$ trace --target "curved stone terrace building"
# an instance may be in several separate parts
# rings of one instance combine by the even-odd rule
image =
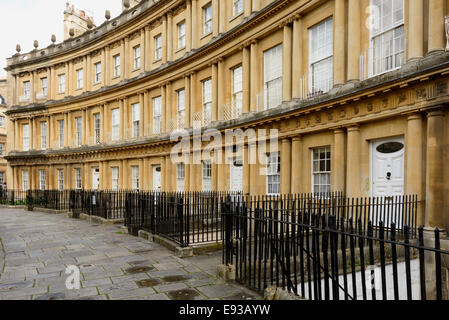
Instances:
[[[364,197],[386,195],[418,194],[421,202],[420,221],[429,226],[449,226],[449,170],[448,138],[449,134],[449,56],[446,52],[445,17],[449,9],[448,0],[181,0],[147,1],[126,8],[121,15],[66,41],[9,58],[7,64],[8,79],[12,84],[9,94],[9,145],[10,187],[18,189],[36,188],[135,189],[176,191],[241,190],[250,195],[343,191],[349,196]],[[191,132],[196,127],[219,130],[223,136],[228,129],[274,129],[279,131],[279,152],[261,154],[256,164],[248,164],[248,144],[232,150],[244,157],[226,165],[205,161],[199,164],[173,163],[170,159],[170,152],[175,143],[170,140],[170,132],[184,128]]]

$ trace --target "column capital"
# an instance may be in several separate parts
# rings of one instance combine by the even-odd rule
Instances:
[[[342,134],[346,133],[345,128],[341,127],[339,128],[334,128],[333,130],[334,134]]]
[[[360,131],[360,126],[357,124],[353,125],[351,125],[347,127],[348,134],[350,132],[352,132]]]
[[[292,143],[291,142],[291,138],[289,137],[285,137],[287,138],[282,138],[282,144]]]
[[[300,136],[296,136],[292,137],[292,141],[295,142],[301,142],[303,139],[302,135],[298,135]]]
[[[445,107],[442,105],[437,105],[439,106],[435,106],[424,109],[423,111],[427,113],[427,118],[431,117],[440,116],[444,116],[445,114],[443,108]]]
[[[258,40],[256,39],[252,39],[251,41],[250,39],[250,44],[253,45],[254,45],[258,44]]]
[[[418,120],[422,120],[422,118],[423,118],[421,113],[419,112],[412,112],[408,113],[403,114],[407,116],[407,121]]]

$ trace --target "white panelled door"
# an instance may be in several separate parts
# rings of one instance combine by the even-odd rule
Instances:
[[[153,190],[156,191],[161,191],[161,166],[153,166]]]
[[[230,191],[235,192],[242,192],[243,190],[243,167],[241,159],[236,159],[230,166]]]
[[[100,179],[100,172],[99,168],[93,168],[92,171],[92,188],[93,190],[97,190],[99,189]]]

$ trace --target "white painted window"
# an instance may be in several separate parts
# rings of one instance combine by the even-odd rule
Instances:
[[[22,173],[22,190],[24,191],[28,191],[29,189],[29,174],[27,170],[23,170]]]
[[[139,190],[139,167],[137,166],[132,166],[132,189],[136,191]]]
[[[22,129],[23,137],[23,151],[29,151],[30,147],[30,128],[29,124],[24,124]]]
[[[177,164],[177,191],[180,192],[184,192],[185,190],[185,165],[184,163],[181,163]]]
[[[0,127],[5,127],[5,117],[4,116],[0,116]]]
[[[64,120],[58,120],[58,136],[59,148],[63,148],[64,146]]]
[[[77,77],[77,89],[82,89],[84,85],[84,71],[83,69],[79,69],[76,71]]]
[[[132,124],[133,138],[139,137],[140,127],[140,104],[138,103],[134,104],[132,104]]]
[[[96,84],[100,82],[101,82],[102,78],[102,67],[101,62],[99,62],[94,64],[95,78],[95,82]]]
[[[203,191],[206,192],[211,191],[212,189],[212,167],[211,160],[207,160],[202,162],[202,172],[203,180],[202,178],[203,186]]]
[[[206,35],[212,32],[212,26],[213,28],[212,19],[212,4],[209,4],[203,8],[204,22],[204,35]]]
[[[0,174],[0,184],[2,188],[4,187],[3,184],[4,186],[5,180],[5,172],[1,171]]]
[[[5,145],[4,143],[0,143],[0,156],[4,156],[5,154]]]
[[[112,188],[114,191],[118,191],[119,187],[119,168],[117,167],[112,167]]]
[[[65,74],[62,74],[58,76],[58,93],[61,94],[65,92],[66,84],[66,78]]]
[[[203,120],[203,125],[207,125],[211,123],[212,117],[212,81],[213,80],[209,79],[202,82],[202,90]]]
[[[266,182],[267,186],[267,195],[279,195],[280,193],[280,152],[275,152],[267,155],[267,178]]]
[[[100,115],[101,114],[97,113],[95,114],[94,115],[94,128],[95,140],[95,144],[99,144],[100,143],[101,133],[101,122]]]
[[[47,96],[48,92],[48,81],[46,77],[45,78],[41,78],[41,93],[43,96]]]
[[[75,120],[75,127],[76,131],[75,140],[76,146],[81,146],[82,142],[82,119],[81,117],[77,117]]]
[[[185,48],[186,44],[186,24],[184,20],[183,22],[179,23],[178,26],[178,49],[180,49]]]
[[[121,72],[121,62],[120,55],[116,55],[113,57],[114,65],[114,77],[116,77],[120,76]]]
[[[319,94],[328,92],[333,87],[333,18],[330,18],[310,28],[309,33],[309,68],[310,78],[309,91],[313,94]]]
[[[47,122],[42,122],[40,123],[41,135],[41,149],[43,150],[47,149]]]
[[[75,168],[75,189],[77,190],[81,190],[82,188],[82,181],[81,172],[81,168]]]
[[[57,172],[58,190],[64,190],[64,170],[62,169],[58,169]]]
[[[404,0],[371,0],[371,5],[377,9],[378,15],[376,14],[370,31],[371,35],[370,66],[370,76],[377,75],[401,67],[404,62],[405,34],[404,23]]]
[[[330,146],[314,148],[312,150],[312,193],[330,193],[331,189],[331,184],[330,186],[331,178],[331,155]]]
[[[30,97],[30,81],[27,81],[23,83],[24,89],[24,97],[25,99],[29,99]]]
[[[162,116],[161,112],[162,106],[162,97],[158,96],[160,97],[157,97],[153,98],[153,134],[160,134],[161,132]]]
[[[40,170],[39,173],[39,186],[40,190],[46,190],[46,171],[44,170]]]
[[[183,89],[178,91],[177,92],[177,128],[179,129],[183,129],[185,126],[185,90]]]
[[[233,16],[236,16],[243,12],[243,0],[233,0]],[[247,1],[249,0],[245,0]]]
[[[139,69],[141,66],[141,49],[140,45],[133,48],[134,56],[134,69]]]
[[[264,103],[265,109],[270,109],[279,106],[282,102],[282,49],[282,45],[279,45],[264,52]]]
[[[241,66],[234,68],[232,71],[232,103],[233,109],[232,107],[233,112],[232,116],[233,118],[237,118],[242,114],[243,108],[243,88],[242,73],[243,69],[242,66]]]
[[[162,59],[162,35],[159,35],[154,38],[155,42],[155,55],[154,60],[157,61]]]
[[[112,140],[115,141],[120,139],[120,109],[118,108],[112,110]]]

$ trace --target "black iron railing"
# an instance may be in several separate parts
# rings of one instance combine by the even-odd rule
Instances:
[[[236,202],[228,198],[223,205],[223,263],[235,266],[237,281],[253,289],[262,291],[269,286],[281,287],[300,296],[313,300],[369,300],[436,299],[447,298],[442,279],[441,262],[449,260],[449,251],[440,250],[440,232],[437,228],[431,236],[433,244],[424,246],[424,228],[417,229],[415,238],[413,232],[416,219],[416,196],[400,198],[400,203],[390,204],[393,208],[397,205],[396,214],[392,215],[387,206],[380,206],[378,202],[385,203],[391,199],[366,200],[375,208],[374,212],[365,202],[355,207],[342,206],[339,210],[333,205],[323,207],[323,203],[312,206],[299,204],[294,197],[282,197],[277,199],[248,197]],[[391,222],[388,228],[384,225],[383,218]],[[376,223],[371,220],[377,217]],[[435,263],[425,265],[430,261]]]

